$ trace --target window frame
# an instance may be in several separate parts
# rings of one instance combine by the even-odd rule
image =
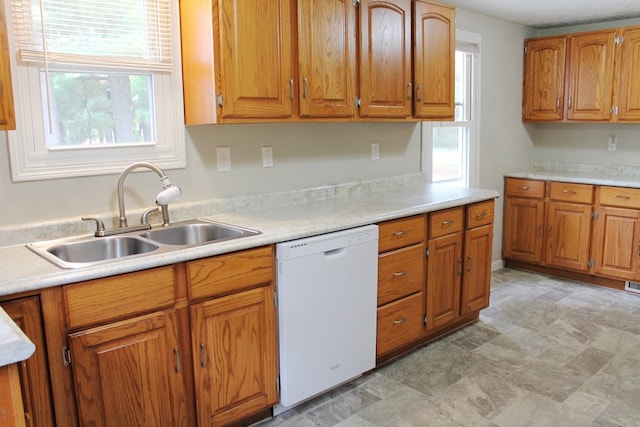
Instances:
[[[10,2],[5,2],[5,11],[7,15],[8,39],[16,121],[16,130],[7,132],[12,180],[16,182],[110,174],[119,173],[130,164],[137,161],[151,162],[164,169],[186,168],[185,132],[183,108],[180,43],[179,37],[172,37],[173,72],[149,71],[153,82],[152,107],[155,112],[156,142],[62,147],[47,147],[45,134],[49,119],[44,115],[40,73],[43,65],[19,61],[17,54]],[[172,34],[180,35],[178,2],[171,1]],[[70,71],[88,71],[80,67],[66,67]],[[123,70],[118,71],[140,73],[140,70]],[[51,72],[60,68],[50,65]],[[114,71],[104,68],[105,72]]]
[[[421,171],[426,174],[427,183],[432,183],[433,170],[432,166],[433,152],[433,129],[437,127],[468,127],[468,144],[461,149],[466,150],[466,169],[463,173],[463,182],[459,184],[460,180],[456,180],[456,185],[461,185],[467,187],[477,187],[479,183],[480,124],[480,116],[481,48],[481,35],[476,33],[456,29],[456,51],[459,46],[472,45],[477,46],[477,53],[473,57],[471,66],[472,68],[471,101],[470,121],[456,121],[446,122],[434,121],[421,123],[422,146],[421,165]],[[451,184],[453,181],[440,181],[436,183]]]

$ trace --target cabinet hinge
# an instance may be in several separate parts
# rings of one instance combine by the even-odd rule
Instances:
[[[221,95],[216,95],[216,101],[218,106],[221,107],[223,106],[223,96]]]
[[[62,358],[64,366],[67,367],[71,365],[71,354],[70,350],[67,346],[63,346],[62,351]]]
[[[278,301],[277,292],[274,292],[273,295],[274,301],[274,305],[277,309],[278,305]]]
[[[356,97],[355,102],[355,106],[356,108],[360,108],[361,106],[361,99],[358,97]]]
[[[593,268],[595,265],[595,260],[593,259],[589,259],[587,265],[588,268]]]
[[[362,2],[359,0],[353,0],[353,4],[357,6]]]
[[[616,36],[614,39],[614,44],[617,45],[622,45],[624,42],[624,37],[622,36]]]
[[[527,47],[525,44],[524,48],[524,52],[526,55],[527,51]]]
[[[280,378],[278,375],[276,378],[276,389],[278,393],[279,395],[281,391]]]
[[[430,254],[429,249],[430,248],[426,248],[425,251],[425,257],[427,257],[428,258]]]
[[[599,217],[599,212],[597,211],[593,211],[591,215],[591,217],[593,220],[597,220]]]
[[[423,325],[426,326],[427,324],[428,318],[426,314],[423,319]]]

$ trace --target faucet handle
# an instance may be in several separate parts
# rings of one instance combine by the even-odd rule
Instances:
[[[149,220],[149,215],[159,210],[158,206],[146,210],[142,215],[140,221],[141,225],[145,225],[150,227]]]
[[[94,234],[97,237],[101,237],[105,236],[105,228],[104,223],[100,219],[92,217],[82,217],[81,219],[84,221],[95,221],[96,223],[96,230]]]

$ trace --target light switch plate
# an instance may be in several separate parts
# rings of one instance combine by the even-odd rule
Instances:
[[[226,146],[221,146],[216,148],[217,166],[217,172],[227,172],[231,170],[231,152],[230,147]]]

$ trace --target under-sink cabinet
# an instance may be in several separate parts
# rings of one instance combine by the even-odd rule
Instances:
[[[507,266],[524,268],[596,284],[623,289],[625,280],[640,281],[640,189],[507,177],[505,183],[503,242],[503,255]]]

